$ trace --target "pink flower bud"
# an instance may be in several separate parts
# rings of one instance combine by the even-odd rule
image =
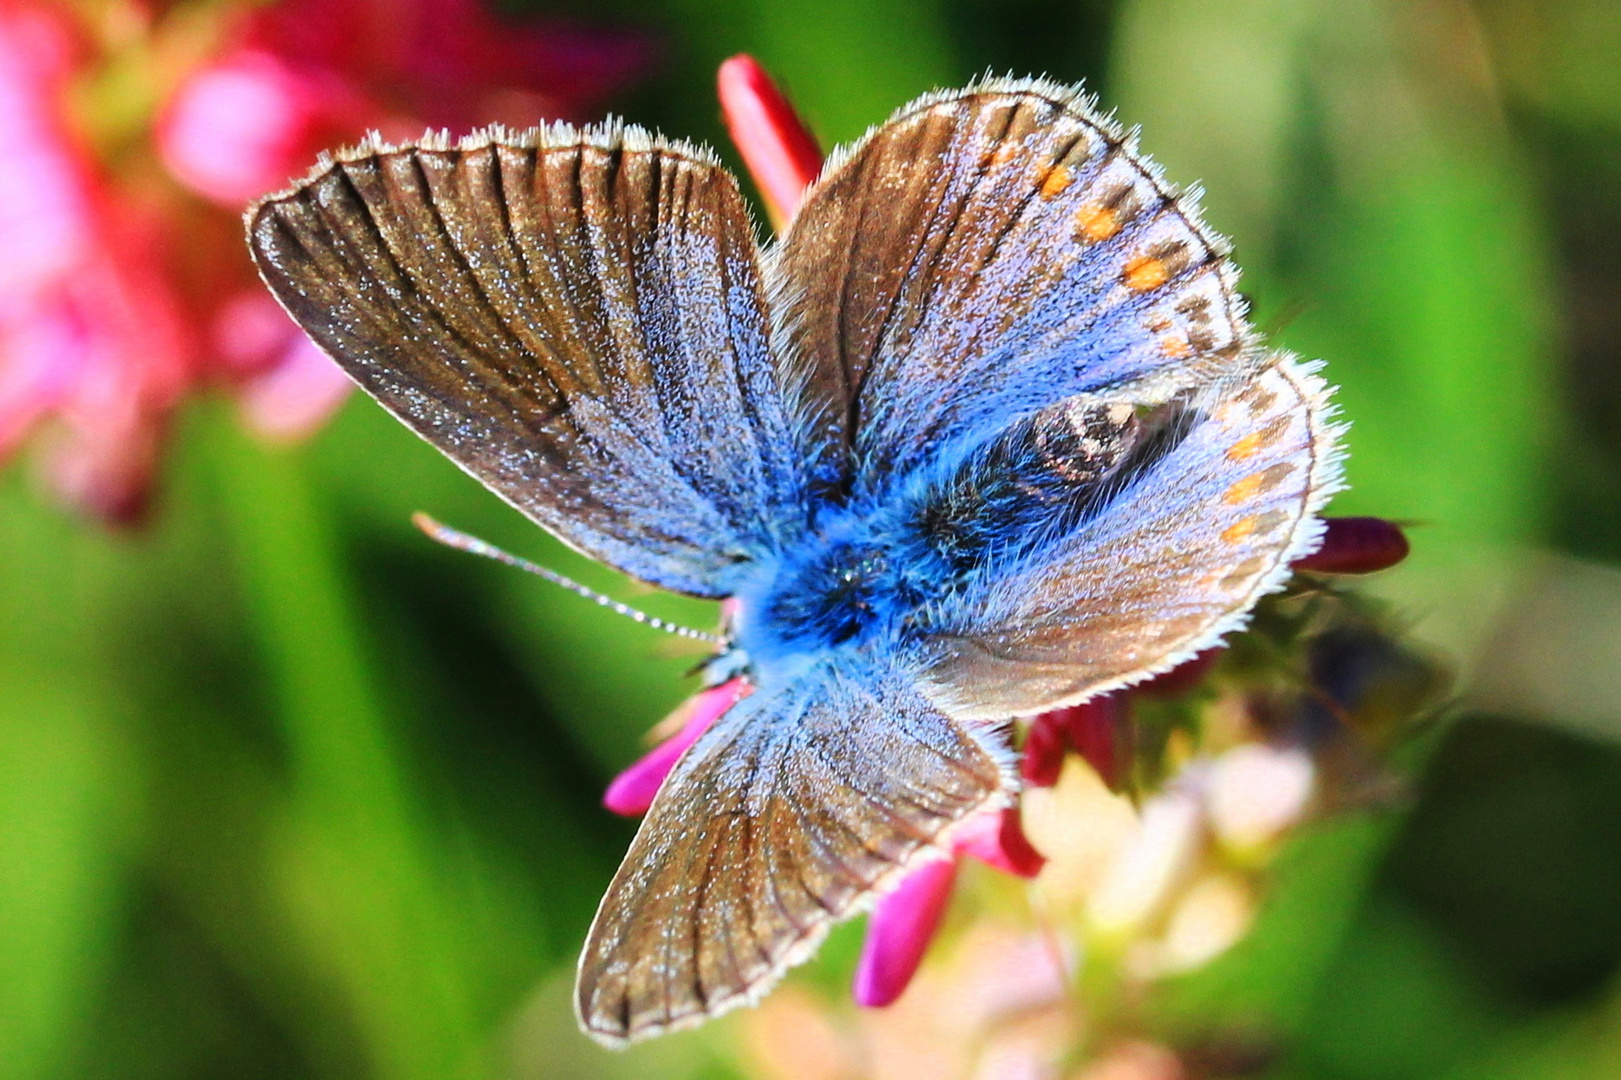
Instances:
[[[878,900],[871,914],[853,986],[853,997],[863,1007],[885,1007],[899,998],[914,976],[949,903],[956,874],[956,860],[936,858],[912,870],[893,891]]]
[[[620,773],[608,786],[603,799],[604,806],[612,812],[624,816],[639,816],[647,811],[664,780],[688,748],[694,743],[729,709],[751,691],[752,687],[744,679],[737,678],[700,693],[683,705],[686,716],[679,732]]]
[[[818,145],[794,109],[757,61],[744,53],[726,60],[720,67],[717,80],[718,93],[729,132],[762,195],[773,226],[780,231],[793,216],[804,190],[819,174],[823,158]]]
[[[1010,806],[997,811],[979,814],[962,825],[953,836],[952,849],[955,854],[971,856],[994,868],[1018,877],[1033,878],[1039,874],[1046,861],[1044,856],[1034,848],[1023,831],[1018,807]]]
[[[1405,559],[1411,548],[1400,526],[1387,520],[1374,517],[1325,518],[1326,529],[1321,546],[1315,552],[1294,561],[1294,569],[1321,573],[1354,574],[1370,573],[1391,567]]]

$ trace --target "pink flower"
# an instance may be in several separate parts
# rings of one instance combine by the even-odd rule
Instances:
[[[358,126],[367,111],[340,76],[299,70],[275,52],[244,46],[193,71],[178,87],[154,132],[163,162],[175,179],[187,188],[223,206],[239,209],[268,191],[277,189],[309,164],[330,128]],[[352,113],[352,123],[344,126],[339,118]]]
[[[306,170],[320,147],[357,140],[369,127],[405,139],[432,125],[466,128],[499,121],[527,127],[545,117],[578,117],[647,64],[652,52],[648,38],[559,24],[500,20],[476,0],[293,0],[273,5],[224,0],[198,12],[123,0],[87,7],[40,0],[9,0],[0,7],[0,132],[8,157],[0,180],[0,420],[0,462],[38,434],[45,475],[63,499],[108,521],[129,521],[142,510],[172,414],[192,391],[216,385],[234,390],[248,425],[266,437],[295,438],[315,430],[347,395],[350,383],[265,296],[241,244],[239,213],[248,202]],[[79,131],[67,103],[107,98],[106,70],[142,72],[168,92],[152,115],[119,116],[115,133]],[[189,51],[175,42],[217,39],[216,51],[185,71],[166,69]],[[101,54],[103,21],[130,29],[115,59]],[[79,118],[91,126],[107,122],[92,108]]]
[[[285,0],[241,18],[222,55],[190,73],[179,86],[158,124],[158,143],[164,162],[177,180],[199,194],[236,210],[306,170],[318,150],[376,127],[389,137],[412,138],[427,126],[460,129],[497,122],[527,128],[543,117],[573,118],[647,66],[652,42],[643,36],[587,30],[557,23],[497,19],[479,0]]]
[[[996,869],[1027,879],[1038,875],[1046,861],[1023,833],[1017,806],[979,814],[963,823],[950,838],[950,858],[929,860],[905,876],[894,890],[877,899],[871,914],[853,986],[853,995],[859,1006],[885,1007],[899,998],[913,978],[947,908],[961,858],[969,855]]]
[[[0,143],[7,147],[7,167],[0,175],[0,335],[0,456],[10,455],[48,417],[59,421],[45,461],[48,474],[68,497],[109,520],[130,520],[142,509],[145,481],[168,413],[189,378],[189,340],[172,291],[141,250],[162,245],[161,227],[143,207],[115,201],[100,181],[68,126],[62,98],[80,53],[74,27],[59,8],[12,5],[0,11]]]
[[[638,816],[646,812],[663,782],[683,754],[729,709],[753,690],[744,679],[735,678],[719,686],[703,691],[686,702],[667,722],[679,724],[676,733],[616,777],[604,792],[603,805],[612,812],[624,816]]]
[[[760,192],[773,226],[780,231],[792,217],[804,191],[820,172],[823,157],[815,140],[795,110],[761,66],[751,57],[742,53],[723,62],[717,76],[717,88],[728,130]]]

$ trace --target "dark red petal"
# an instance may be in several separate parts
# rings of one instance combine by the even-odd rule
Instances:
[[[1121,751],[1121,741],[1124,736],[1124,727],[1129,721],[1129,702],[1125,692],[1114,692],[1061,711],[1061,718],[1071,747],[1092,766],[1104,782],[1112,788],[1118,788],[1124,777],[1125,756]]]
[[[1068,747],[1067,734],[1060,711],[1040,714],[1031,721],[1026,734],[1021,762],[1021,776],[1026,786],[1049,787],[1057,783]]]
[[[717,88],[727,127],[761,193],[774,226],[780,230],[793,215],[805,188],[815,179],[822,165],[822,155],[816,141],[794,109],[757,61],[744,53],[726,60],[718,71]]]
[[[1129,693],[1153,697],[1175,697],[1185,693],[1199,684],[1218,660],[1223,646],[1217,646],[1201,652],[1174,668],[1132,688]]]
[[[1393,522],[1375,517],[1325,518],[1326,531],[1320,549],[1293,562],[1294,569],[1325,573],[1354,574],[1370,573],[1391,567],[1402,561],[1409,553],[1410,545],[1401,528]]]
[[[852,990],[857,1004],[866,1007],[885,1007],[899,998],[912,979],[947,907],[956,873],[956,860],[930,860],[910,872],[895,890],[879,899],[871,914]]]

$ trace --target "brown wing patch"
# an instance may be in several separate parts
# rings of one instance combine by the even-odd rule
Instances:
[[[804,959],[832,923],[852,914],[921,859],[931,857],[952,827],[976,813],[1006,803],[1014,786],[1005,731],[953,722],[924,702],[908,680],[891,672],[820,670],[775,694],[755,693],[737,706],[688,752],[661,790],[603,901],[580,960],[576,1004],[583,1029],[611,1046],[696,1023],[765,993],[787,967]]]

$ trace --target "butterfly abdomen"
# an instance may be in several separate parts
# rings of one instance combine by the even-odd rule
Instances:
[[[1100,511],[1118,486],[1119,473],[1132,468],[1138,448],[1158,424],[1128,404],[1063,405],[1028,417],[949,468],[943,465],[930,480],[912,487],[904,501],[902,545],[913,553],[908,563],[926,575],[933,587],[922,590],[939,596],[967,585],[975,578],[1018,561],[1031,549],[1079,525],[1090,514]]]

